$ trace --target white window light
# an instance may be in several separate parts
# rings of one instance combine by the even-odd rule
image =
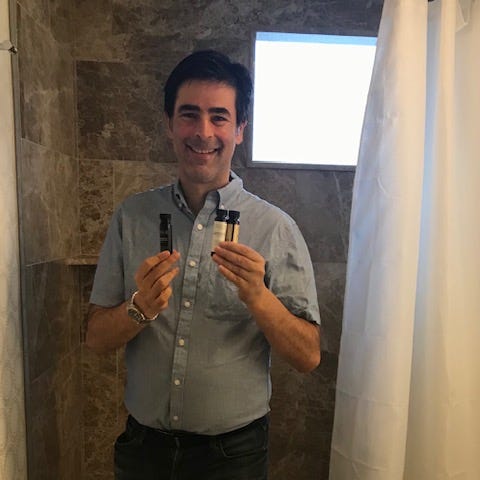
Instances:
[[[253,164],[273,164],[343,166],[351,167],[356,165],[363,118],[372,71],[376,45],[376,37],[298,34],[263,32],[257,32],[255,44],[254,78],[255,82],[253,118]]]

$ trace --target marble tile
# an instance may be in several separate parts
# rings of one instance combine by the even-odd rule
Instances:
[[[79,347],[80,343],[80,321],[79,282],[78,273],[74,267],[68,267],[54,262],[32,265],[23,269],[24,279],[23,283],[24,319],[24,334],[27,351],[26,357],[27,365],[27,380],[32,382],[46,371],[55,368],[65,355]]]
[[[70,52],[73,53],[74,33],[73,12],[74,14],[74,0],[49,0],[50,27],[52,34],[56,41],[67,46]]]
[[[350,216],[351,212],[353,189],[355,173],[346,171],[342,172],[339,171],[334,173],[337,190],[337,194],[339,199],[340,205],[341,224],[342,230],[341,235],[343,244],[346,252],[348,252]]]
[[[319,171],[297,171],[297,179],[296,183],[297,189],[297,210],[296,219],[308,245],[313,262],[344,262],[346,258],[345,246],[342,240],[342,221],[340,204],[333,172]]]
[[[242,178],[245,188],[252,193],[279,207],[294,218],[296,214],[296,179],[294,171],[257,168],[250,168],[246,169],[235,169],[235,172]]]
[[[124,429],[127,416],[126,410],[123,404],[123,387],[125,379],[125,373],[123,363],[124,351],[122,349],[107,355],[98,356],[84,348],[83,361],[84,387],[85,448],[85,478],[90,479],[102,480],[113,479],[113,446],[117,437]]]
[[[34,20],[46,28],[48,28],[50,23],[49,8],[49,4],[50,0],[17,0],[17,7],[22,7],[26,13],[31,16]]]
[[[98,254],[104,239],[113,211],[114,188],[113,179],[114,164],[110,161],[84,160],[79,160],[79,192],[80,214],[80,232],[81,250],[82,254]]]
[[[130,34],[114,34],[112,30],[112,21],[113,15],[112,0],[74,0],[75,6],[74,10],[75,40],[75,58],[85,60],[119,61],[121,62],[126,60],[126,53],[125,44],[129,39]]]
[[[115,162],[114,167],[114,183],[115,187],[114,196],[114,207],[118,206],[121,201],[130,195],[163,185],[169,184],[175,181],[177,174],[177,163],[171,163],[133,162]]]
[[[161,69],[156,65],[103,62],[91,62],[79,61],[77,65],[77,84],[79,135],[78,142],[79,156],[84,158],[144,161],[169,161],[165,156],[166,137],[163,124],[163,79]]]
[[[31,264],[80,254],[80,245],[78,235],[79,225],[78,202],[78,168],[76,160],[67,156],[22,139],[19,163],[21,207],[20,220],[23,247],[25,252],[25,264]]]
[[[80,334],[81,342],[84,344],[87,327],[87,318],[89,306],[89,301],[94,279],[95,272],[96,266],[92,265],[93,266],[85,266],[81,268],[79,273],[80,291],[80,301],[81,317],[82,317]]]
[[[82,480],[83,448],[82,441],[83,437],[80,356],[80,349],[78,348],[62,358],[62,361],[44,372],[27,386],[27,412],[29,479],[34,480],[63,479]]]
[[[113,468],[114,443],[116,438],[121,432],[116,430],[114,425],[105,427],[89,427],[85,428],[85,462],[84,469],[85,471],[84,480],[114,480],[114,466]]]
[[[329,1],[310,2],[281,0],[261,0],[254,2],[240,2],[232,0],[214,0],[207,2],[145,0],[138,2],[131,0],[101,0],[95,3],[84,0],[77,0],[76,5],[77,42],[76,51],[77,58],[87,59],[125,61],[170,61],[172,57],[168,52],[176,52],[182,56],[189,51],[202,48],[218,48],[219,44],[226,53],[231,54],[233,48],[245,51],[245,46],[250,44],[254,30],[285,31],[304,33],[329,33],[366,34],[377,30],[382,6],[377,0],[372,0],[366,3],[346,1],[333,2]]]
[[[99,355],[92,352],[85,346],[83,346],[82,353],[82,364],[84,395],[84,423],[86,427],[93,428],[96,426],[103,429],[116,424],[117,420],[117,413],[116,406],[118,402],[117,397],[117,359],[116,352],[103,355]]]
[[[338,355],[339,351],[342,326],[343,306],[346,276],[346,263],[314,263],[314,270],[320,311],[322,324],[322,351],[326,351],[333,354]]]
[[[60,44],[54,40],[50,30],[39,24],[20,7],[18,11],[19,49],[20,109],[22,137],[56,151],[73,156],[75,152],[74,112],[73,75],[73,62],[70,52],[70,45]]]
[[[313,479],[328,480],[328,463],[334,407],[337,360],[335,355],[324,353],[320,367],[308,375],[298,373],[276,356],[272,356],[272,378],[273,390],[271,404],[270,450],[270,476],[276,480],[309,480]]]

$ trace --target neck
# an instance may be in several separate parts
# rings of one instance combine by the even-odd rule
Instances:
[[[182,183],[182,187],[184,192],[185,199],[190,209],[196,216],[204,206],[205,200],[209,190],[203,189],[196,185],[196,188],[188,187],[186,188]]]
[[[212,185],[202,184],[191,184],[187,182],[180,180],[181,187],[187,204],[189,208],[192,212],[196,216],[204,206],[206,198],[209,192],[218,188],[220,188],[223,186],[215,187],[210,186]]]

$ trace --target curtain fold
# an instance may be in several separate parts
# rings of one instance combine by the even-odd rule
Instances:
[[[480,256],[475,248],[480,244],[480,219],[478,212],[480,181],[480,1],[438,0],[429,3],[416,0],[385,0],[377,43],[377,51],[365,117],[353,195],[342,339],[340,353],[330,471],[330,480],[420,480],[447,479],[478,480],[480,476],[480,363],[476,352],[480,339]]]

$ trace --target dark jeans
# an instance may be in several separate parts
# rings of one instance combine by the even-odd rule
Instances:
[[[178,433],[162,432],[139,424],[131,415],[127,421],[126,430],[118,438],[115,444],[115,480],[267,480],[268,417],[263,417],[246,426],[234,431],[214,436],[198,435],[178,432]]]

